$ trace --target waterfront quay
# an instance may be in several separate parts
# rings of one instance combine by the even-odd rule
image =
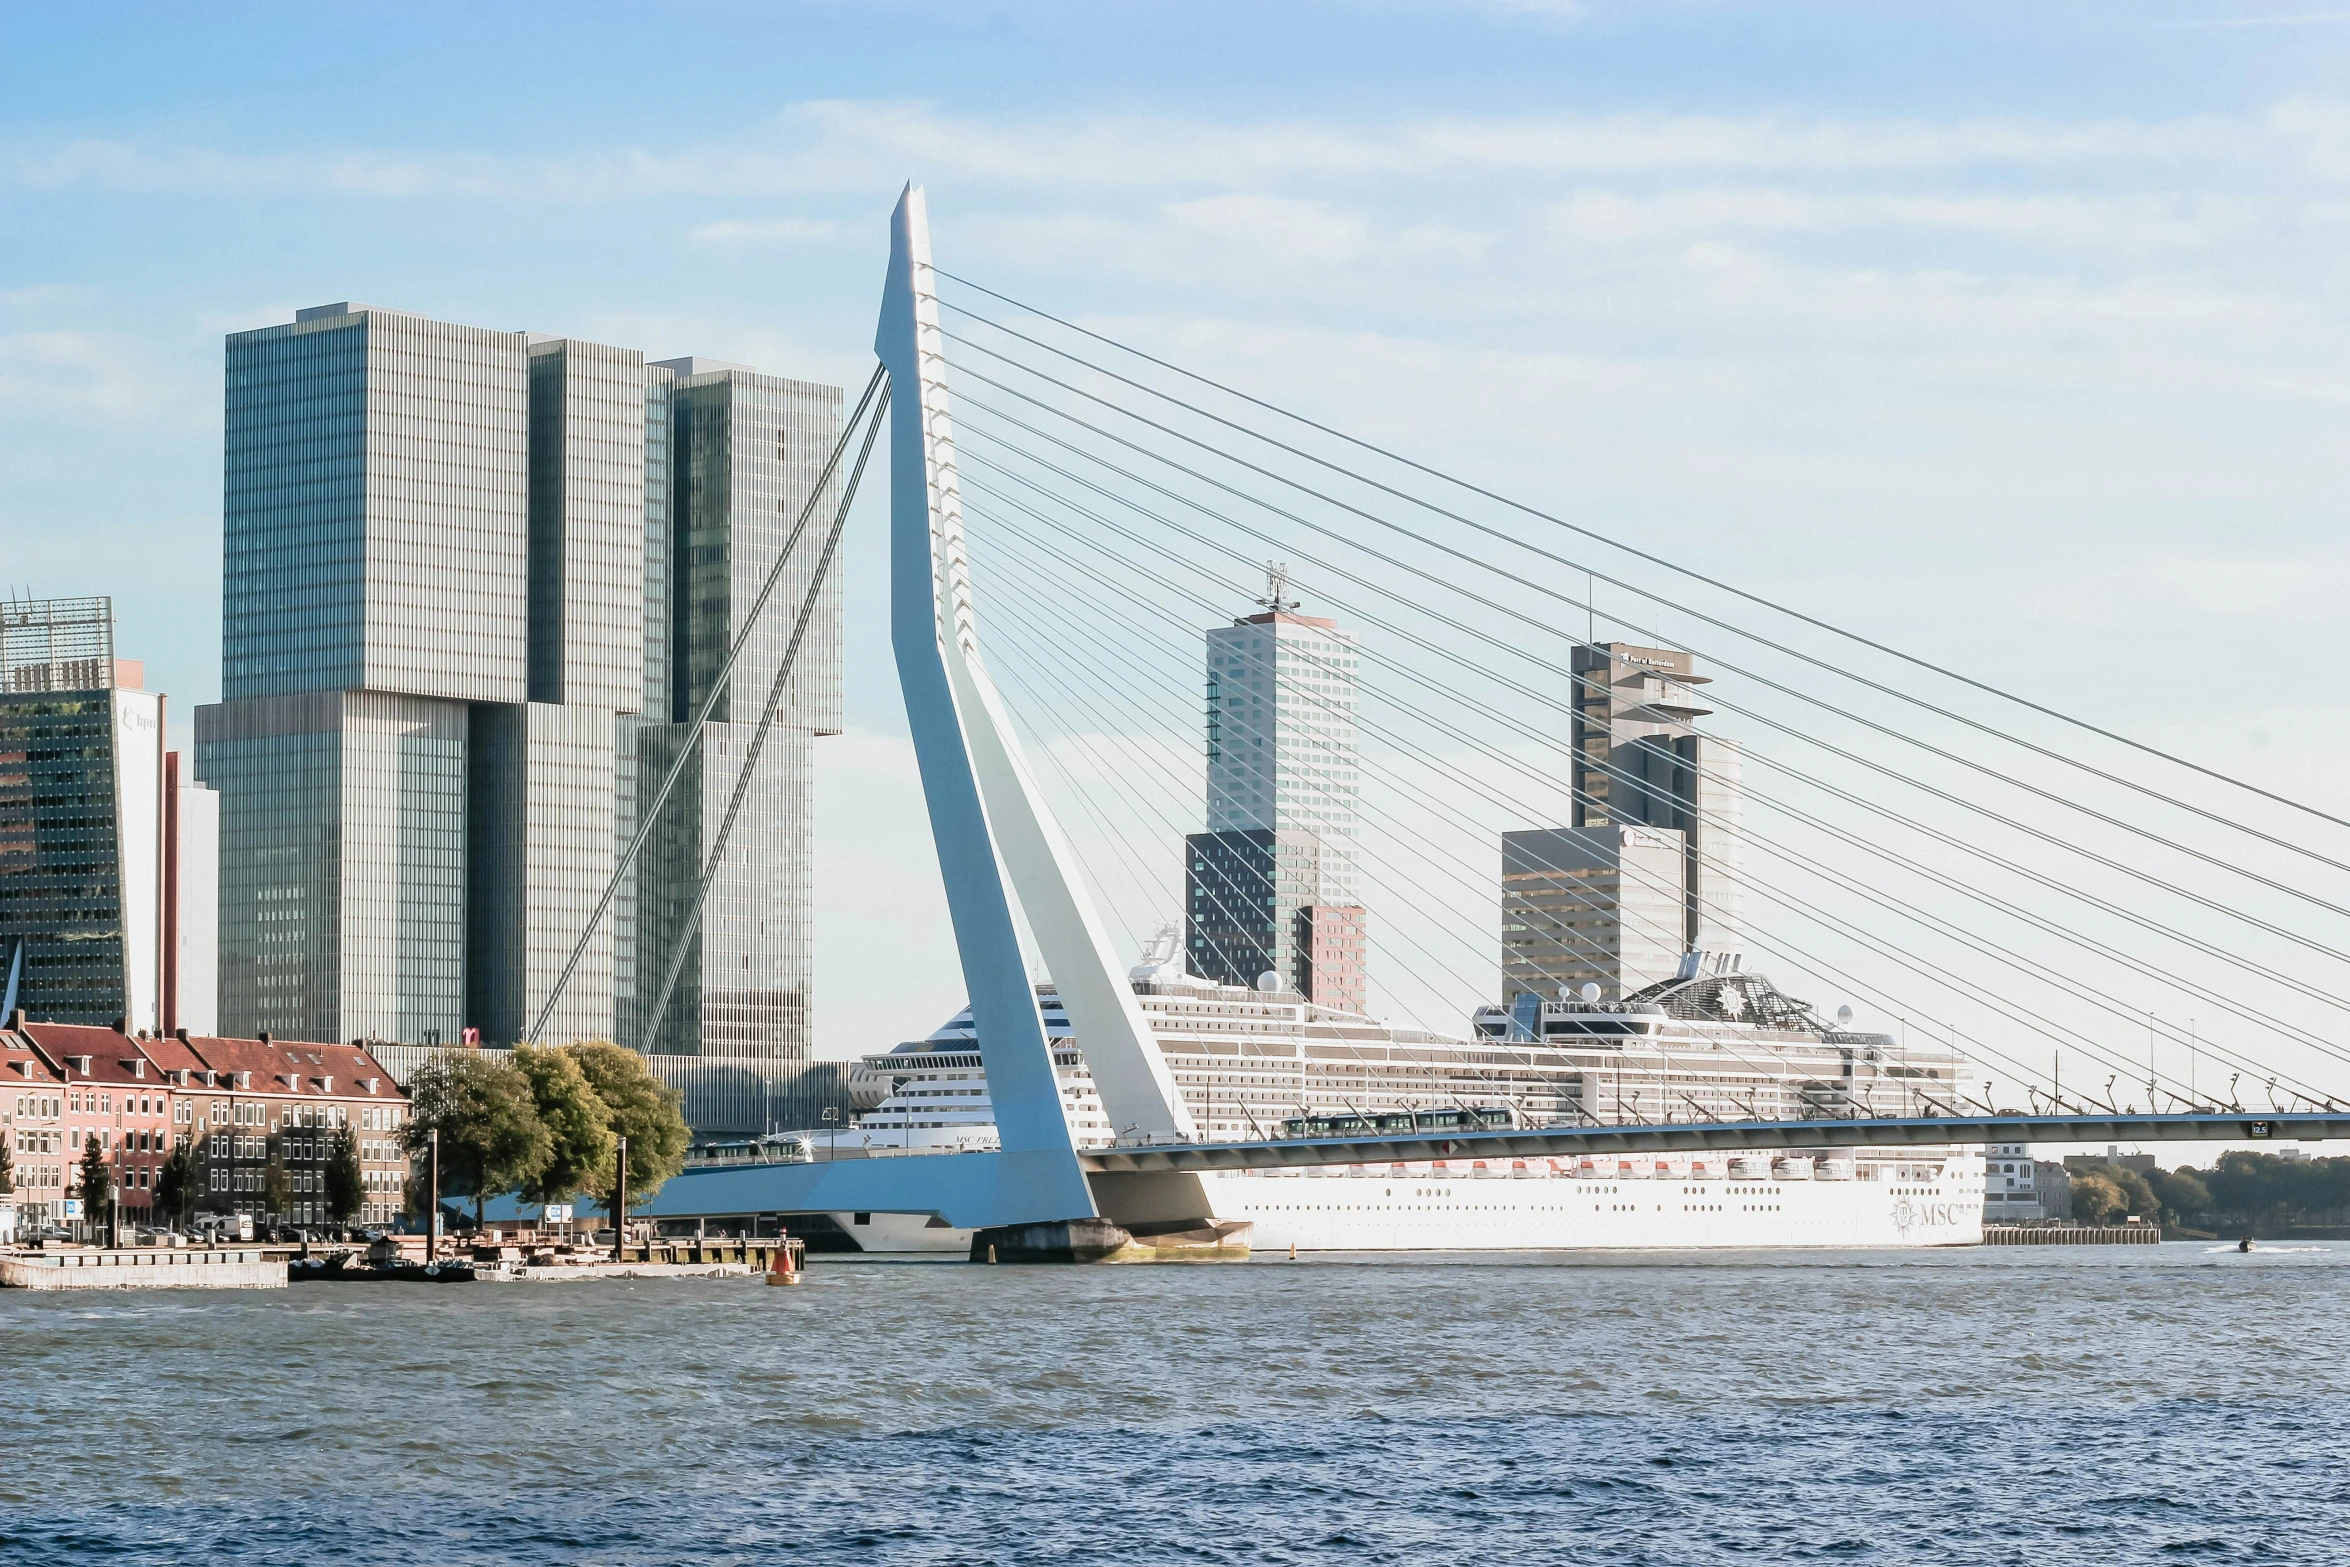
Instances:
[[[39,1290],[112,1290],[178,1288],[251,1290],[284,1288],[288,1282],[288,1262],[259,1248],[64,1248],[0,1254],[0,1288]]]

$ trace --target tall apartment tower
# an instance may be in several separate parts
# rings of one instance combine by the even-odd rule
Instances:
[[[1358,653],[1354,635],[1328,619],[1304,616],[1287,596],[1286,566],[1274,565],[1262,611],[1206,634],[1207,831],[1187,836],[1186,849],[1187,961],[1193,973],[1225,984],[1255,985],[1265,973],[1314,1003],[1360,1014],[1367,1006],[1367,923],[1361,897],[1359,827]]]
[[[230,336],[227,355],[223,702],[198,711],[199,771],[222,795],[221,1022],[231,1032],[437,1044],[514,1041],[535,1023],[637,823],[637,803],[682,737],[676,672],[738,625],[708,575],[764,573],[838,428],[840,393],[726,367],[714,381],[760,388],[763,396],[722,397],[688,430],[686,391],[711,382],[612,345],[470,327],[345,302],[300,311],[293,323]],[[727,875],[770,890],[762,942],[727,950],[736,986],[793,996],[745,1021],[694,971],[658,1041],[641,1038],[645,955],[677,897],[673,881],[633,874],[593,938],[541,1038],[611,1038],[683,1059],[710,1051],[751,1060],[766,1104],[776,1064],[806,1060],[806,792],[763,791],[730,852]],[[746,475],[735,524],[689,540],[676,525],[679,441]],[[761,1130],[704,1094],[706,1074],[683,1070],[690,1118],[713,1130]],[[805,682],[838,702],[837,612],[819,632]],[[789,758],[813,730],[809,712],[788,710],[769,749]],[[712,734],[697,765],[731,789],[724,736]]]
[[[213,793],[182,780],[178,754],[164,750],[165,697],[143,689],[143,665],[115,657],[111,600],[98,597],[0,603],[0,1018],[19,1008],[41,1020],[147,1030],[209,1025],[212,994],[210,894],[218,803]]]

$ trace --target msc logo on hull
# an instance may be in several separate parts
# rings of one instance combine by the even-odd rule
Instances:
[[[1956,1214],[1957,1205],[1949,1202],[1933,1203],[1915,1203],[1905,1196],[1896,1200],[1891,1216],[1897,1232],[1906,1239],[1914,1229],[1956,1227],[1961,1221]]]

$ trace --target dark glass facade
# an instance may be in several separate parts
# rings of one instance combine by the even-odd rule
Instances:
[[[25,965],[16,1003],[34,1017],[101,1026],[127,1014],[121,854],[116,822],[113,704],[109,690],[0,695],[0,984],[23,942]]]

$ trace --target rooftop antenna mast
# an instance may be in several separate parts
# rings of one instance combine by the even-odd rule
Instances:
[[[1302,601],[1288,597],[1290,567],[1286,561],[1266,562],[1267,594],[1257,602],[1277,614],[1300,608]]]

